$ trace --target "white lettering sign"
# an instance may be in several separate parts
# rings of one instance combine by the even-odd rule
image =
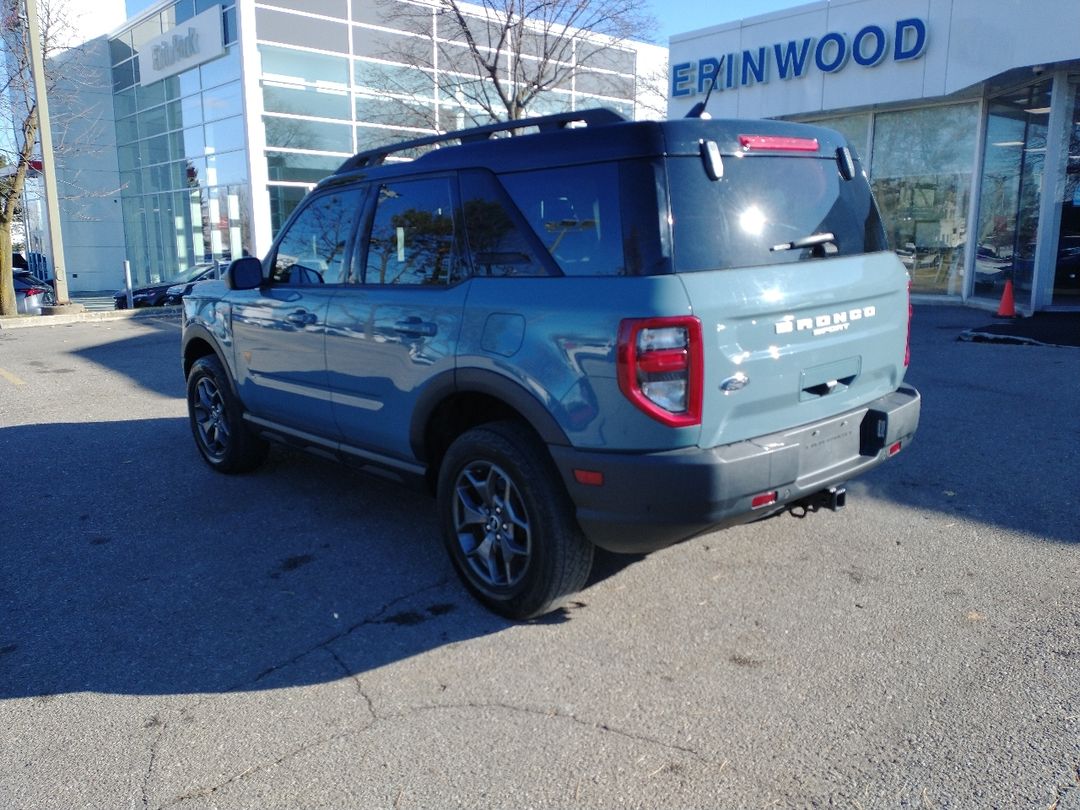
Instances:
[[[221,7],[216,6],[182,23],[160,37],[141,46],[138,54],[141,85],[145,86],[221,56],[224,52]]]

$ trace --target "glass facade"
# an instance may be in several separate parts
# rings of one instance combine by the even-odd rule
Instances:
[[[256,7],[255,21],[260,63],[273,233],[278,231],[303,193],[352,154],[390,143],[491,122],[489,110],[500,106],[492,81],[483,77],[465,45],[460,26],[430,6],[398,0],[321,0],[316,4],[298,1],[274,3],[275,9]],[[553,47],[559,61],[572,75],[536,96],[528,105],[528,114],[541,115],[599,106],[610,107],[631,118],[634,114],[636,52],[629,48],[596,48],[568,38]],[[481,17],[466,18],[484,53],[494,58],[494,52],[483,44],[498,40],[499,28]],[[553,53],[552,43],[526,30],[520,59],[527,69],[541,52]],[[511,58],[504,53],[497,69],[509,86],[515,74]]]
[[[250,241],[250,196],[240,78],[235,5],[218,6],[203,0],[183,0],[145,19],[110,41],[119,168],[127,254],[132,261],[132,277],[135,284],[168,280],[195,265],[240,255]],[[221,57],[147,85],[140,84],[138,50],[182,22],[215,6],[221,8],[226,53]]]
[[[816,122],[842,132],[864,159],[890,244],[912,275],[912,293],[962,295],[964,291],[964,258],[980,106],[973,102],[908,110],[858,114],[829,118]]]
[[[268,186],[253,192],[269,195],[270,234],[276,234],[304,194],[355,152],[490,121],[483,104],[492,101],[493,82],[482,78],[464,43],[461,29],[430,5],[402,0],[275,0],[274,4],[246,6],[252,0],[179,0],[138,20],[109,41],[126,248],[137,283],[169,279],[195,264],[231,258],[253,248],[254,233],[267,233],[250,222],[256,211],[266,211],[265,198],[253,206],[249,147],[251,126],[263,128]],[[634,116],[637,51],[628,47],[603,47],[558,35],[555,61],[568,75],[529,102],[528,114],[544,114],[603,105]],[[221,12],[224,55],[158,81],[141,83],[139,54],[181,24],[213,8]],[[257,49],[259,74],[246,80],[261,94],[263,120],[245,121],[241,50]],[[526,30],[518,66],[536,63],[543,43],[551,53],[552,36]],[[471,30],[479,33],[484,54],[498,27],[479,16],[467,18]],[[238,40],[238,3],[255,28]],[[503,57],[497,68],[508,83],[516,75],[510,57]]]
[[[978,103],[961,104],[876,114],[874,123],[871,180],[890,242],[911,273],[913,293],[961,295],[963,291],[963,263],[979,114]]]

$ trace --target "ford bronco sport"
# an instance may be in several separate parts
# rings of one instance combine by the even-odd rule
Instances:
[[[316,187],[291,214],[265,260],[239,258],[223,280],[201,283],[185,298],[182,354],[191,427],[199,453],[211,467],[228,474],[250,470],[264,460],[268,440],[291,443],[434,491],[445,545],[464,584],[490,608],[513,619],[540,615],[586,583],[595,547],[645,553],[715,528],[746,522],[784,510],[843,506],[845,481],[885,461],[913,438],[920,410],[919,393],[904,384],[910,316],[907,273],[887,243],[865,174],[848,144],[832,130],[776,121],[679,120],[631,123],[604,109],[497,124],[359,153]]]

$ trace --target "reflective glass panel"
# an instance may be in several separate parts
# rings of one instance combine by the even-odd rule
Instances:
[[[347,124],[339,124],[295,118],[287,118],[264,116],[267,146],[318,151],[327,151],[351,154],[353,152],[351,126]]]
[[[378,201],[368,245],[364,284],[444,285],[459,274],[459,261],[455,247],[453,200],[449,181],[443,178],[396,182],[380,186]]]
[[[261,57],[262,65],[262,76],[269,78],[275,78],[295,83],[321,83],[333,87],[347,88],[349,81],[349,66],[346,58],[294,50],[275,46],[259,45],[258,49]]]
[[[269,180],[273,181],[317,183],[338,169],[344,160],[340,157],[292,153],[293,152],[267,152],[267,159]]]
[[[1056,260],[1052,303],[1056,305],[1080,305],[1080,84],[1073,91],[1071,116],[1068,117],[1069,127],[1066,140],[1067,152],[1060,227]]]
[[[978,223],[973,291],[975,297],[999,300],[1007,280],[1012,280],[1018,303],[1021,297],[1030,300],[1037,235],[1041,180],[1044,171],[1047,129],[1050,107],[1050,85],[1048,81],[991,100],[988,115]]]
[[[238,116],[209,123],[205,127],[205,144],[207,153],[215,152],[219,153],[242,149],[245,145],[244,123],[242,117]]]
[[[204,91],[202,95],[204,120],[208,121],[236,115],[242,115],[243,111],[241,97],[241,88],[239,82],[234,82],[210,90]]]
[[[912,274],[912,293],[961,295],[963,291],[963,260],[979,110],[977,103],[962,104],[877,114],[875,123],[872,171],[872,184],[890,244]]]
[[[359,190],[352,189],[334,193],[322,194],[310,199],[278,243],[272,264],[271,279],[274,284],[292,286],[314,286],[344,283],[344,260],[356,213],[361,208]]]
[[[500,180],[534,232],[566,275],[625,275],[619,196],[619,172],[617,163],[599,163],[585,166],[539,170],[500,175]]]
[[[268,112],[276,112],[346,120],[351,120],[349,97],[347,91],[326,89],[318,87],[278,84],[264,81],[263,91],[264,109]]]

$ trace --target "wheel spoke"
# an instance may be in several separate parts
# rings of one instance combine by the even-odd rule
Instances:
[[[488,587],[511,587],[519,583],[527,568],[531,549],[529,526],[523,502],[514,481],[504,470],[489,462],[478,461],[465,466],[459,474],[455,489],[456,499],[453,516],[459,545],[472,574]]]

